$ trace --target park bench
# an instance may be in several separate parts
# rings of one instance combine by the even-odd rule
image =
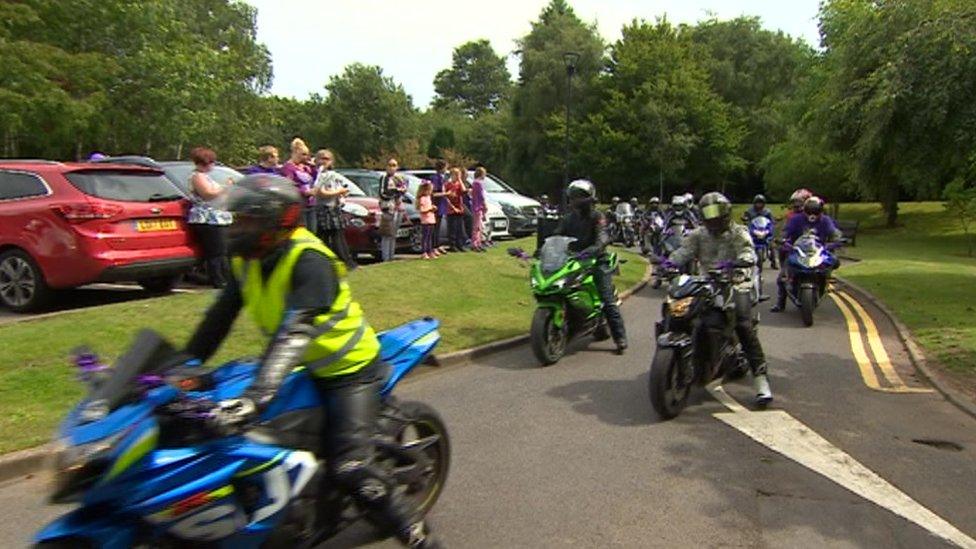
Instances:
[[[850,246],[856,246],[856,237],[859,225],[859,221],[855,220],[854,221],[840,220],[835,221],[835,222],[839,230],[841,230],[845,238],[849,240]]]

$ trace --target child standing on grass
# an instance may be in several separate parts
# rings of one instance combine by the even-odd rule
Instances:
[[[435,258],[440,255],[434,248],[434,230],[436,226],[436,212],[438,207],[433,204],[432,193],[433,195],[433,184],[429,181],[425,180],[419,185],[418,192],[418,207],[422,230],[422,258],[426,260]]]
[[[470,200],[471,198],[472,228],[472,246],[475,251],[483,252],[486,251],[485,243],[483,239],[482,229],[485,219],[487,207],[484,182],[487,173],[484,167],[479,166],[475,171],[475,175],[474,180],[471,185]]]

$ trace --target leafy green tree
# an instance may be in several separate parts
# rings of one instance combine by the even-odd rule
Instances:
[[[787,139],[790,125],[788,114],[795,96],[810,74],[816,62],[814,50],[803,41],[794,39],[781,32],[763,29],[759,17],[743,17],[722,21],[713,17],[686,29],[695,44],[703,50],[702,62],[708,72],[712,89],[731,106],[731,116],[745,131],[737,152],[746,162],[742,176],[750,190],[759,191],[762,184],[761,162],[773,146]]]
[[[385,75],[380,67],[356,63],[346,67],[341,75],[333,76],[326,86],[327,95],[323,104],[329,117],[329,141],[347,160],[358,161],[368,156],[393,150],[409,136],[405,133],[416,114],[410,98],[401,86]]]
[[[486,113],[495,112],[509,93],[512,86],[511,77],[506,67],[504,58],[496,54],[487,39],[481,39],[463,44],[454,50],[452,67],[439,72],[434,79],[434,85],[436,96],[433,103],[436,108],[457,104],[465,114],[474,117]]]
[[[727,105],[710,89],[707,72],[697,59],[686,34],[665,20],[654,23],[635,21],[622,29],[622,39],[613,45],[602,85],[601,102],[585,120],[573,128],[574,138],[580,145],[579,159],[593,171],[592,176],[608,184],[612,194],[648,195],[657,194],[659,176],[686,188],[690,184],[699,190],[720,188],[727,173],[743,165],[736,153],[742,133],[731,120]],[[554,131],[550,135],[555,139],[561,130],[557,117],[552,117]]]
[[[944,193],[946,200],[945,209],[961,223],[968,248],[968,256],[973,257],[976,246],[976,234],[972,233],[972,228],[976,223],[976,187],[960,178],[955,180],[946,186]]]
[[[521,61],[519,78],[512,97],[512,116],[509,143],[509,173],[514,183],[536,190],[553,191],[561,185],[562,163],[553,163],[554,158],[562,158],[563,142],[546,134],[551,115],[564,112],[567,101],[567,71],[564,58],[566,52],[579,53],[573,84],[572,116],[575,120],[584,119],[598,99],[595,94],[599,72],[603,66],[605,44],[593,24],[586,24],[579,18],[565,0],[551,0],[532,24],[530,32],[518,42]],[[580,164],[573,163],[570,172],[575,174]]]
[[[854,179],[864,196],[882,200],[889,227],[896,223],[899,199],[904,195],[925,198],[938,196],[942,187],[967,169],[969,152],[976,149],[976,101],[976,54],[976,4],[969,0],[909,0],[897,1],[830,0],[821,5],[821,25],[828,82],[816,102],[816,115],[826,121],[831,141],[837,149],[850,152]]]

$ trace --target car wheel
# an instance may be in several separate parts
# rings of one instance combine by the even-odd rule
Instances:
[[[410,238],[410,249],[412,253],[419,254],[423,252],[423,245],[422,238],[423,240],[422,226],[420,226],[419,221],[411,227]]]
[[[174,276],[164,276],[148,278],[139,280],[138,283],[146,290],[152,293],[164,294],[171,292],[180,281],[182,277],[178,275]]]
[[[30,256],[21,250],[10,250],[0,255],[0,302],[11,310],[18,312],[26,312],[38,309],[44,305],[50,297],[52,292],[45,282],[43,274]]]

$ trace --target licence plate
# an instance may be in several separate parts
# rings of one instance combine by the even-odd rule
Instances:
[[[408,237],[410,234],[410,229],[408,228],[401,228],[397,230],[397,237]]]
[[[536,225],[538,224],[538,220],[537,218],[533,218],[530,220],[530,224],[532,225]]]
[[[507,221],[503,220],[497,220],[493,221],[492,225],[494,229],[503,229],[507,228]]]
[[[178,226],[176,220],[168,219],[151,219],[147,220],[136,220],[136,230],[139,232],[146,232],[169,231],[177,230]]]

